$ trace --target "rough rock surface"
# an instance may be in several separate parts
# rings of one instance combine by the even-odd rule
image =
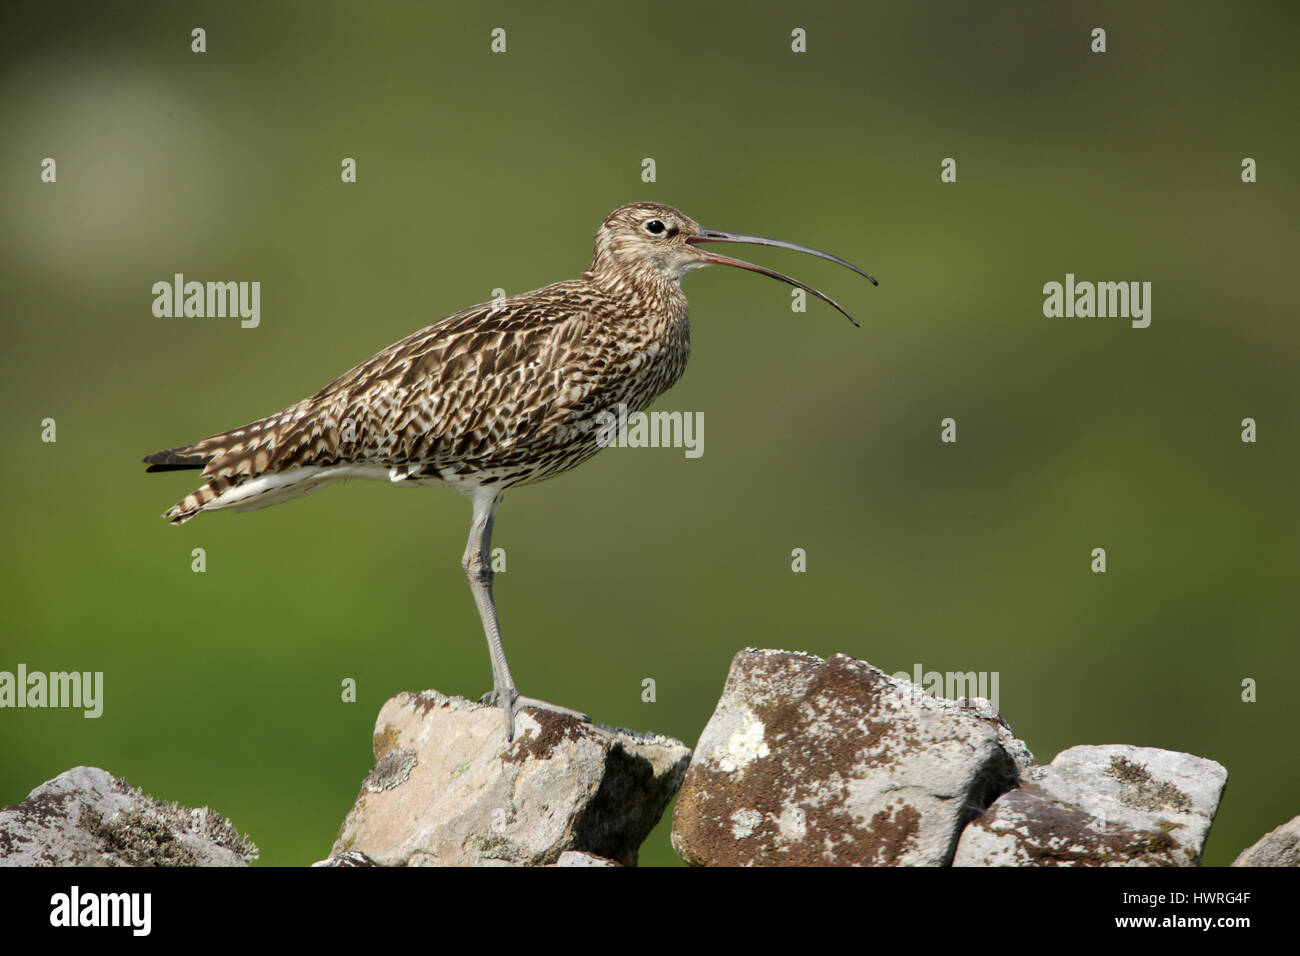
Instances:
[[[335,856],[331,856],[325,859],[311,864],[313,868],[321,867],[330,868],[343,868],[376,867],[380,865],[364,854],[356,851],[348,851]]]
[[[385,704],[378,717],[374,738],[376,762],[338,836],[331,858],[356,850],[382,865],[544,865],[555,863],[566,850],[583,851],[634,866],[638,848],[680,786],[691,752],[677,740],[588,724],[546,711],[523,708],[517,717],[515,740],[505,742],[500,710],[428,691],[396,696]]]
[[[1005,794],[965,829],[952,865],[959,866],[1197,866],[1226,781],[1226,770],[1216,762],[1182,753],[1123,745],[1073,747],[1060,753],[1050,765],[1026,771],[1023,786]]]
[[[1235,867],[1300,867],[1300,815],[1268,833],[1253,845],[1242,852],[1231,865]]]
[[[104,770],[78,766],[39,786],[22,803],[0,810],[0,866],[246,866],[259,851],[224,818],[208,808],[192,809],[156,800]]]
[[[963,824],[1018,782],[1018,766],[1032,764],[1032,756],[984,700],[968,705],[932,697],[910,681],[895,679],[870,665],[839,653],[826,660],[807,654],[749,648],[735,656],[718,706],[702,735],[676,807],[672,837],[674,848],[689,863],[700,865],[945,865],[951,861]]]
[[[583,852],[573,851],[565,851],[553,866],[558,867],[619,867],[620,864],[610,859]]]

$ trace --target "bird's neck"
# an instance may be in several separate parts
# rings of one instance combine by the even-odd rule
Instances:
[[[633,271],[615,268],[605,268],[603,263],[597,260],[582,278],[598,289],[623,303],[625,307],[649,314],[664,314],[686,312],[686,299],[679,280],[654,269],[644,269]]]

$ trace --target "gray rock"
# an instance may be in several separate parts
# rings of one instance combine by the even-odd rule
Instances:
[[[1293,867],[1300,866],[1300,815],[1268,833],[1253,845],[1242,852],[1231,865],[1235,867]]]
[[[1025,743],[1016,737],[1010,726],[1001,716],[987,699],[977,697],[964,699],[956,704],[964,713],[983,720],[994,729],[1003,748],[1012,758],[1021,772],[1034,766],[1034,756]],[[937,698],[944,706],[952,706],[953,702],[943,698]],[[913,690],[925,693],[912,682],[907,682]]]
[[[365,854],[357,851],[349,851],[311,864],[312,867],[339,868],[375,867],[380,865]]]
[[[381,865],[546,865],[556,862],[566,850],[582,851],[634,866],[638,848],[679,788],[691,751],[675,739],[591,725],[550,712],[525,708],[518,713],[514,742],[505,742],[500,710],[428,691],[418,694],[401,694],[386,702],[379,715],[373,742],[376,762],[342,828],[330,856],[359,851]]]
[[[1018,762],[1032,764],[1032,755],[984,701],[970,706],[931,696],[910,681],[895,679],[868,664],[838,653],[826,661],[806,653],[748,649],[736,654],[716,710],[701,737],[675,809],[672,846],[689,863],[701,865],[946,865],[951,859],[964,823],[1018,782]]]
[[[77,766],[33,790],[22,803],[0,810],[0,866],[245,866],[258,854],[257,848],[239,833],[225,818],[208,808],[193,809],[158,801],[102,769]]]
[[[621,865],[615,861],[589,853],[574,851],[565,851],[559,858],[557,862],[553,865],[557,867],[618,867]]]
[[[1226,770],[1216,762],[1183,753],[1124,745],[1074,747],[1060,753],[1051,765],[1026,771],[1024,785],[1004,795],[964,830],[953,866],[1197,866],[1226,782]]]

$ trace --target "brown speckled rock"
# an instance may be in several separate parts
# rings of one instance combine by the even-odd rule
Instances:
[[[1026,771],[1023,786],[1002,796],[964,830],[954,861],[954,866],[1197,866],[1226,781],[1226,771],[1218,763],[1188,754],[1122,745],[1073,747],[1059,754],[1051,765]]]
[[[1300,867],[1300,815],[1287,822],[1271,831],[1250,847],[1243,851],[1231,865],[1235,867]]]
[[[866,663],[838,654],[827,660],[796,652],[746,649],[735,656],[719,704],[701,737],[675,810],[672,840],[676,850],[688,863],[703,865],[946,865],[951,859],[963,824],[1018,781],[1018,763],[1032,764],[1032,756],[983,700],[969,707],[927,695],[909,681],[899,681]]]
[[[598,726],[529,707],[518,712],[514,742],[505,742],[500,709],[428,692],[397,695],[382,707],[374,734],[375,763],[331,850],[331,859],[357,852],[381,865],[548,865],[556,862],[566,850],[582,851],[630,866],[636,864],[637,850],[679,788],[691,751],[675,739]]]

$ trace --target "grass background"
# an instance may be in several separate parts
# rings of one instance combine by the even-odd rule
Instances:
[[[0,805],[78,763],[103,766],[162,798],[215,806],[257,841],[265,864],[303,864],[324,857],[369,765],[373,717],[391,694],[428,687],[475,697],[491,684],[481,628],[459,567],[470,507],[452,493],[355,484],[252,515],[206,515],[177,531],[157,515],[193,487],[192,475],[144,475],[140,456],[246,422],[291,403],[396,339],[472,303],[578,275],[603,215],[627,200],[667,201],[709,226],[806,242],[853,260],[882,279],[877,289],[830,264],[769,249],[751,257],[824,288],[865,322],[860,331],[817,302],[792,315],[787,287],[730,269],[691,275],[694,354],[686,377],[655,407],[705,413],[705,456],[691,461],[674,449],[610,451],[560,479],[510,494],[496,524],[509,563],[496,588],[511,665],[523,692],[584,709],[601,722],[698,739],[736,650],[746,645],[850,653],[888,670],[999,671],[1002,711],[1043,762],[1072,744],[1127,743],[1186,751],[1223,762],[1231,779],[1204,858],[1217,865],[1300,810],[1295,718],[1298,393],[1296,7],[1270,4],[695,4],[605,5],[334,3],[72,5],[8,3],[3,10],[0,422],[0,669],[104,671],[105,713],[0,710]],[[151,285],[172,277],[262,282],[261,327],[244,331],[235,320],[154,318]],[[1152,323],[1043,317],[1041,287],[1070,273],[1087,280],[1152,281]],[[674,864],[666,818],[642,849],[643,864]],[[359,183],[339,183],[342,157],[358,159]],[[1107,548],[1109,573],[1089,573],[1092,548]],[[957,419],[959,443],[940,444],[939,421]],[[1108,53],[1089,52],[1094,26],[1108,29]],[[57,159],[58,184],[39,182],[43,157]],[[507,29],[507,53],[488,51],[492,27]],[[1259,421],[1258,444],[1239,441],[1245,416]],[[207,29],[207,53],[189,52],[192,27]],[[1258,183],[1240,182],[1244,156],[1259,161]],[[807,549],[808,573],[790,573],[793,547]],[[957,159],[958,182],[940,183],[942,158]],[[792,28],[807,30],[807,54],[790,52]],[[40,442],[43,418],[57,419],[57,444]],[[207,549],[207,573],[190,572],[193,547]],[[355,705],[339,700],[344,677],[359,682]],[[640,181],[642,158],[656,159],[657,183]],[[1258,702],[1241,702],[1243,679],[1258,680]],[[657,681],[657,703],[640,701],[644,677]]]

